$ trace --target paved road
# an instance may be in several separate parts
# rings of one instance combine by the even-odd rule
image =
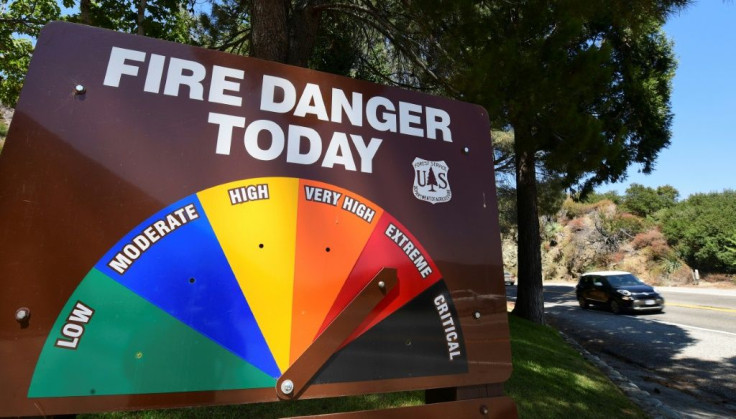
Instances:
[[[736,417],[736,290],[657,288],[666,300],[666,308],[662,314],[614,315],[605,309],[581,310],[575,300],[574,287],[571,283],[545,284],[545,309],[548,322],[576,340],[587,349],[600,357],[640,387],[686,418],[709,418]],[[507,296],[511,302],[515,299],[516,287],[507,287]]]

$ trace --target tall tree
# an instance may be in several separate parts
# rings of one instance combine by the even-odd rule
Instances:
[[[719,193],[695,194],[664,211],[662,230],[668,241],[691,266],[705,272],[719,272],[732,274],[736,272],[736,190],[725,190]]]
[[[411,4],[427,12],[423,22],[430,28],[434,43],[428,43],[434,73],[448,79],[462,98],[485,106],[492,117],[494,126],[513,129],[518,231],[519,288],[514,313],[540,323],[544,322],[538,213],[538,181],[542,172],[559,178],[563,186],[587,193],[594,185],[623,179],[629,164],[640,163],[645,173],[651,171],[658,152],[669,144],[671,117],[669,105],[670,83],[676,65],[670,44],[661,29],[668,14],[686,4],[688,0],[649,0],[631,3],[581,0],[458,1],[418,0]]]
[[[61,13],[61,9],[55,0],[0,0],[0,103],[9,106],[14,106],[20,92],[28,67],[33,49],[32,39],[37,37],[43,25],[52,19],[58,19]]]
[[[672,207],[676,204],[679,193],[675,188],[669,185],[660,186],[655,189],[634,183],[626,189],[623,199],[623,207],[627,210],[641,217],[645,217],[653,215],[663,209]]]
[[[669,106],[670,82],[675,66],[671,45],[660,29],[669,13],[687,4],[689,0],[643,0],[635,2],[611,2],[600,0],[424,0],[375,2],[370,0],[212,0],[212,12],[200,18],[193,39],[203,45],[299,65],[314,63],[314,52],[328,53],[323,57],[338,58],[338,50],[316,44],[330,39],[323,31],[340,30],[355,59],[330,61],[355,75],[362,67],[385,82],[437,91],[486,106],[493,118],[493,126],[514,133],[513,160],[516,190],[519,249],[519,290],[515,314],[543,323],[540,239],[538,217],[539,177],[551,177],[564,187],[586,192],[598,184],[622,179],[630,163],[641,163],[644,172],[651,171],[658,152],[669,144],[671,117]],[[149,15],[152,26],[164,29],[168,24],[186,21],[176,18],[173,5],[182,10],[180,0],[149,0],[133,4],[131,0],[103,0],[89,3],[78,19],[135,33],[142,25],[137,10],[145,4],[144,22]],[[107,25],[94,9],[102,3],[109,6],[117,20]],[[152,5],[163,5],[159,16]],[[333,19],[330,25],[323,24],[329,16]]]

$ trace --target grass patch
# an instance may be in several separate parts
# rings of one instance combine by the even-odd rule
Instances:
[[[516,402],[520,418],[559,418],[563,417],[582,418],[647,418],[645,414],[635,405],[600,371],[583,359],[581,355],[564,342],[557,332],[550,327],[538,325],[514,316],[509,316],[511,333],[514,370],[511,378],[506,384],[506,392]],[[363,410],[381,409],[422,404],[424,399],[424,391],[396,393],[300,401],[296,402],[278,402],[241,405],[130,412],[120,412],[92,415],[79,415],[80,418],[169,419],[188,418],[273,418]]]
[[[647,416],[632,402],[604,375],[567,344],[554,329],[533,323],[515,316],[509,316],[512,339],[512,349],[514,370],[511,378],[506,384],[506,391],[515,401],[521,418],[559,418],[563,417],[586,418],[646,418]]]
[[[4,145],[8,130],[8,127],[2,119],[0,116],[0,153],[1,153],[4,146]]]

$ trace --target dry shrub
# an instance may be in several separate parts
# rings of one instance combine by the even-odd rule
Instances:
[[[614,264],[615,264],[619,263],[623,261],[625,257],[625,253],[620,251],[608,255],[608,259],[609,263]]]
[[[709,273],[701,277],[701,281],[712,283],[719,283],[724,285],[728,284],[729,285],[736,285],[736,276],[732,275],[713,273]]]
[[[589,204],[580,202],[576,202],[569,198],[567,198],[562,206],[562,212],[565,217],[569,219],[574,219],[595,211],[598,203],[593,204]]]
[[[607,200],[602,200],[592,204],[595,211],[604,216],[610,216],[608,217],[614,216],[617,212],[617,205],[613,201],[605,199]]]
[[[662,233],[658,229],[653,229],[645,232],[640,233],[636,235],[632,241],[632,245],[634,249],[639,250],[648,247],[661,247],[662,245],[667,246],[666,240]]]
[[[605,226],[612,231],[617,231],[629,236],[642,232],[645,229],[644,220],[637,216],[629,213],[621,213],[608,218]]]
[[[675,284],[685,284],[692,283],[693,281],[691,268],[685,264],[681,264],[679,268],[669,276],[670,281]]]
[[[574,232],[580,232],[584,230],[585,230],[585,223],[584,219],[580,218],[574,218],[568,225],[568,227]]]

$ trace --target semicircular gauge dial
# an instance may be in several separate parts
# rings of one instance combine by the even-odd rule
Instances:
[[[270,177],[243,180],[220,185],[187,197],[162,209],[128,233],[99,260],[71,295],[52,328],[39,357],[29,390],[28,397],[52,397],[135,394],[262,388],[273,388],[279,376],[294,362],[370,280],[384,267],[397,269],[398,285],[378,304],[314,378],[316,383],[342,382],[467,373],[462,334],[453,302],[437,267],[421,244],[399,221],[372,202],[345,189],[315,181],[292,178]]]

